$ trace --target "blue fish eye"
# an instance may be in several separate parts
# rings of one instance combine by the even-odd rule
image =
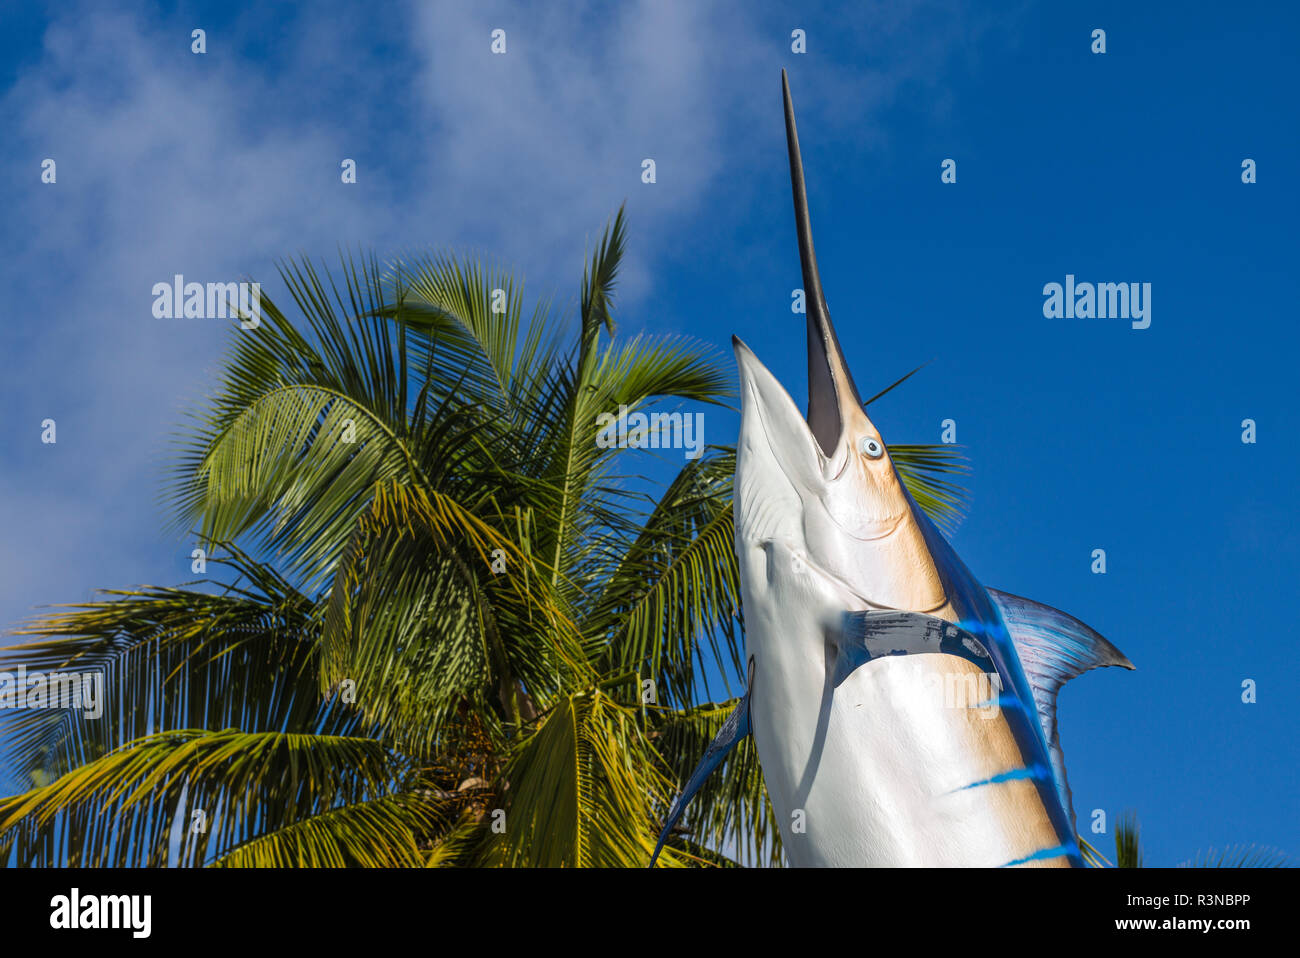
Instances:
[[[860,440],[859,447],[861,453],[872,459],[878,459],[884,454],[884,446],[877,440],[870,437],[864,437]]]

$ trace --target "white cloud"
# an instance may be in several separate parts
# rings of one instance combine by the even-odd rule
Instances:
[[[14,119],[1,148],[12,184],[0,283],[15,311],[0,329],[3,409],[0,492],[0,629],[37,604],[83,599],[91,587],[188,579],[187,548],[161,539],[160,464],[183,407],[206,392],[229,333],[215,320],[154,320],[150,287],[178,273],[199,281],[272,280],[275,258],[305,252],[332,260],[340,244],[373,247],[382,253],[433,246],[474,246],[522,269],[533,293],[575,294],[583,250],[626,197],[634,241],[621,292],[626,305],[653,288],[655,259],[686,242],[711,191],[730,191],[739,203],[754,190],[754,150],[780,144],[776,74],[788,56],[788,26],[757,23],[747,8],[646,1],[627,5],[487,9],[478,5],[416,3],[400,11],[311,7],[284,24],[260,10],[240,15],[228,29],[172,15],[151,19],[85,5],[62,10],[45,34],[42,56],[0,99],[0,113]],[[897,69],[885,57],[874,75],[887,90],[917,72],[915,50],[894,26]],[[852,94],[853,64],[819,66],[845,85],[835,96]],[[59,422],[58,447],[41,447],[39,423],[48,415]],[[59,163],[56,186],[38,183],[40,160],[48,155]],[[360,164],[356,186],[339,183],[339,163],[346,155]],[[208,54],[189,53],[190,28],[208,28]],[[490,53],[490,30],[507,29],[508,54]],[[657,160],[658,184],[639,182],[643,157]]]

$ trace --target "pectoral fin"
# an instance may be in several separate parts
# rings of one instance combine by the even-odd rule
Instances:
[[[1032,690],[1047,744],[1056,786],[1073,827],[1075,820],[1071,793],[1067,782],[1056,717],[1057,694],[1066,681],[1093,668],[1105,666],[1135,667],[1114,645],[1078,619],[1049,606],[989,588],[989,594],[998,606],[1014,644]]]
[[[681,793],[670,806],[665,822],[650,862],[652,868],[668,836],[689,802],[734,747],[750,733],[750,694],[748,690],[728,717],[708,747],[702,759],[687,781]]]
[[[856,669],[870,660],[886,656],[925,653],[938,653],[955,655],[969,660],[985,671],[995,671],[993,662],[985,646],[969,632],[950,622],[922,613],[892,611],[846,612],[843,617],[842,639],[839,644],[832,686],[837,688]]]

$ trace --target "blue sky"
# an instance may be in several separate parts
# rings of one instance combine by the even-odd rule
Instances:
[[[333,259],[339,246],[479,249],[525,274],[532,294],[574,298],[584,250],[625,199],[632,231],[618,314],[622,331],[689,333],[729,355],[729,336],[740,334],[797,398],[804,395],[803,318],[790,313],[790,290],[800,285],[781,119],[779,69],[791,72],[826,297],[857,381],[870,394],[926,359],[935,362],[871,410],[887,442],[934,442],[950,417],[973,463],[971,512],[953,542],[983,583],[1058,606],[1096,627],[1131,657],[1139,671],[1089,673],[1061,693],[1062,739],[1081,823],[1095,809],[1139,812],[1150,862],[1172,865],[1207,847],[1255,841],[1297,854],[1296,641],[1290,619],[1300,556],[1293,492],[1297,473],[1294,296],[1298,67],[1289,46],[1300,15],[1284,4],[985,4],[899,3],[830,5],[643,3],[586,6],[447,3],[281,6],[234,12],[225,4],[64,4],[6,9],[0,22],[0,284],[10,305],[0,340],[0,623],[14,624],[40,604],[88,600],[96,588],[188,580],[190,543],[164,535],[158,492],[170,433],[210,386],[228,334],[219,322],[154,320],[150,287],[177,274],[222,281],[250,275],[275,295],[274,260],[300,252]],[[1152,324],[1142,331],[1116,320],[1044,318],[1044,283],[1151,282]],[[709,412],[708,441],[732,441],[736,417]],[[40,443],[40,421],[57,419],[58,445]],[[340,184],[342,158],[358,161],[358,183]],[[507,30],[507,54],[489,53],[493,28]],[[43,158],[57,160],[57,184],[39,183]],[[207,30],[207,54],[189,52],[193,28]],[[640,182],[642,158],[656,159],[657,183]],[[807,54],[790,52],[792,29],[807,31]],[[957,183],[939,182],[943,159],[957,161]],[[1107,550],[1107,574],[1089,571],[1095,548]],[[1257,161],[1258,183],[1241,183],[1243,159]],[[1257,421],[1258,442],[1240,442],[1244,418]],[[1095,28],[1106,30],[1106,54],[1089,52]],[[1257,703],[1240,701],[1246,679],[1257,682]]]

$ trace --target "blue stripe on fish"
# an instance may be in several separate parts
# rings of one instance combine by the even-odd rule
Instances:
[[[973,782],[954,791],[961,791],[982,786],[1020,780],[1039,780],[1045,776],[1050,777],[1050,772],[1045,766],[1033,765],[1032,766],[1010,769],[984,780]]]
[[[1000,700],[1008,723],[1026,764],[1050,766],[1049,750],[1031,688],[1013,641],[997,607],[988,593],[973,575],[904,486],[904,492],[930,553],[950,603],[963,627],[970,631],[990,654],[1003,685]],[[1034,781],[1050,820],[1064,848],[1076,847],[1070,855],[1071,864],[1081,868],[1084,864],[1075,841],[1074,823],[1070,820],[1054,779]],[[1014,707],[1009,700],[1002,703],[1003,698],[1015,699]]]
[[[1039,850],[1027,857],[1011,861],[999,867],[1013,867],[1035,861],[1065,856],[1073,858],[1078,855],[1078,847],[1072,843]]]
[[[981,709],[993,707],[1014,711],[1024,711],[1023,703],[1013,693],[1004,691],[995,699],[989,699],[971,706],[972,709]]]

